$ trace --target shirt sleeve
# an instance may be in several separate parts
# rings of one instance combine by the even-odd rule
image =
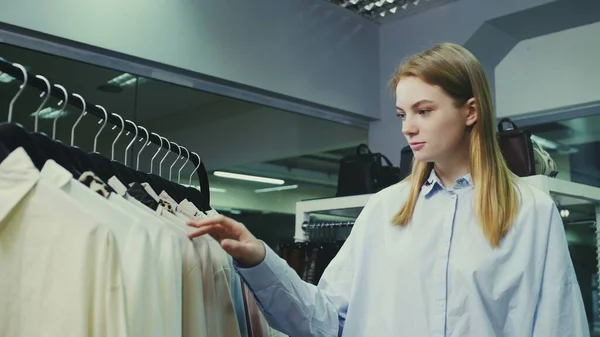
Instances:
[[[261,310],[270,326],[290,336],[336,337],[342,334],[351,292],[353,288],[357,261],[357,256],[365,229],[371,200],[357,219],[350,235],[336,256],[329,264],[323,274],[317,286],[303,281],[294,270],[269,247],[265,243],[266,255],[265,260],[256,267],[244,269],[234,263],[240,275],[253,293]]]
[[[561,218],[554,204],[552,210],[546,255],[540,295],[535,315],[533,337],[586,337],[590,336],[589,328],[580,289],[568,249],[567,239]]]

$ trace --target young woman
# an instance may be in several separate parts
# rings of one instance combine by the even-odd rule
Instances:
[[[343,248],[327,268],[317,287],[303,282],[289,266],[237,221],[221,216],[189,224],[197,229],[189,237],[210,234],[221,242],[222,247],[236,260],[238,270],[257,298],[268,320],[273,327],[291,336],[398,337],[463,337],[524,336],[551,337],[590,336],[580,291],[569,254],[562,220],[551,198],[515,177],[504,162],[495,137],[493,105],[487,80],[480,64],[470,52],[458,45],[441,44],[408,59],[399,67],[392,81],[396,96],[396,112],[403,122],[402,130],[415,155],[411,177],[374,195],[364,208]]]

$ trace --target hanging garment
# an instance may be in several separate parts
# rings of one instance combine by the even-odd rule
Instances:
[[[233,304],[240,332],[241,337],[248,337],[248,332],[245,312],[244,299],[242,291],[242,283],[241,279],[239,275],[233,266],[233,260],[230,255],[227,255],[229,260],[229,267],[232,271],[232,277],[230,290]]]
[[[195,253],[201,272],[203,295],[203,306],[207,324],[207,329],[209,336],[227,336],[235,337],[240,335],[240,333],[231,295],[229,291],[230,287],[226,273],[225,268],[228,262],[226,256],[219,254],[226,254],[217,242],[209,236],[204,236],[196,238],[192,241]],[[170,213],[163,212],[162,215],[187,233],[191,232],[193,229],[186,225],[185,221]]]
[[[61,191],[41,181],[39,173],[23,148],[16,148],[0,165],[0,269],[3,275],[0,279],[0,335],[14,337],[47,336],[128,337],[122,269],[114,237],[108,229],[84,211],[78,202]]]
[[[153,262],[155,262],[158,275],[157,281],[159,290],[157,295],[160,305],[160,314],[163,320],[164,330],[168,332],[167,336],[182,336],[182,309],[183,305],[182,292],[182,282],[183,266],[181,242],[176,234],[169,230],[163,219],[156,216],[156,214],[134,198],[112,194],[109,199],[114,205],[129,213],[133,214],[140,219],[140,223],[148,230],[149,237],[153,248]]]
[[[122,268],[128,323],[128,332],[131,337],[143,337],[147,336],[160,337],[165,335],[162,317],[159,312],[157,273],[152,257],[152,249],[147,231],[139,224],[139,218],[134,217],[111,204],[97,192],[106,190],[105,184],[95,176],[92,180],[96,183],[92,190],[72,178],[71,173],[53,161],[48,159],[41,172],[41,180],[60,189],[69,196],[78,202],[87,213],[108,228],[113,234],[116,240]]]
[[[183,306],[182,312],[183,318],[183,337],[212,336],[220,336],[209,334],[209,330],[211,322],[207,321],[206,311],[212,309],[205,306],[203,283],[203,271],[200,258],[197,254],[194,244],[187,235],[187,226],[178,218],[173,214],[163,210],[161,206],[159,205],[156,213],[163,217],[168,228],[177,235],[181,243],[183,262],[182,294]]]

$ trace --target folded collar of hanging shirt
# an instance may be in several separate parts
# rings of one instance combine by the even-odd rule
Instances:
[[[40,178],[40,173],[35,167],[31,159],[23,148],[19,147],[7,156],[0,164],[0,200],[3,200],[0,204],[0,231],[5,219],[11,211],[36,184]]]

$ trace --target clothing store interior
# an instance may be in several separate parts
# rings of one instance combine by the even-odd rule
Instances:
[[[590,0],[527,0],[504,2],[489,0],[275,0],[238,2],[235,6],[223,1],[171,2],[93,2],[24,0],[3,5],[0,14],[0,159],[1,208],[0,247],[28,237],[1,230],[7,224],[43,218],[42,223],[28,224],[29,230],[76,220],[73,206],[95,219],[93,224],[126,220],[183,223],[187,219],[223,214],[240,221],[289,263],[304,280],[315,284],[343,243],[370,195],[405,178],[412,164],[412,154],[403,135],[388,82],[401,59],[444,41],[466,46],[483,64],[494,95],[497,122],[508,119],[511,130],[531,140],[533,164],[519,176],[536,176],[537,183],[553,197],[563,219],[571,255],[583,297],[591,332],[600,337],[598,254],[600,203],[600,83],[600,68],[595,64],[600,58],[600,4]],[[204,294],[194,298],[185,277],[166,281],[157,274],[175,271],[154,246],[163,241],[149,233],[145,258],[127,232],[115,240],[123,273],[129,336],[281,336],[268,324],[225,253],[215,244],[204,247],[207,258],[200,261],[216,277],[208,283],[201,275]],[[34,240],[49,256],[26,274],[14,268],[27,259],[0,250],[0,269],[16,272],[23,279],[0,285],[0,301],[19,284],[34,287],[49,267],[59,273],[59,263],[79,263],[72,257],[86,248],[55,238],[69,248],[64,252],[38,238]],[[172,281],[179,303],[151,302],[152,291],[168,286]],[[0,308],[0,325],[18,332],[28,331],[10,312]],[[37,193],[48,205],[41,214],[22,206],[18,220],[14,208],[28,200],[34,206]],[[61,226],[47,235],[77,238],[75,227]],[[65,270],[72,284],[88,286],[79,274]],[[63,297],[78,296],[65,286],[51,287]],[[141,286],[131,279],[157,279],[158,284]],[[51,315],[62,325],[61,307]],[[42,192],[41,181],[55,192]],[[184,308],[170,311],[165,307],[179,304]],[[191,324],[199,311],[206,317]],[[165,313],[159,321],[151,311]],[[40,312],[27,314],[46,320]],[[136,290],[127,291],[129,281]]]

